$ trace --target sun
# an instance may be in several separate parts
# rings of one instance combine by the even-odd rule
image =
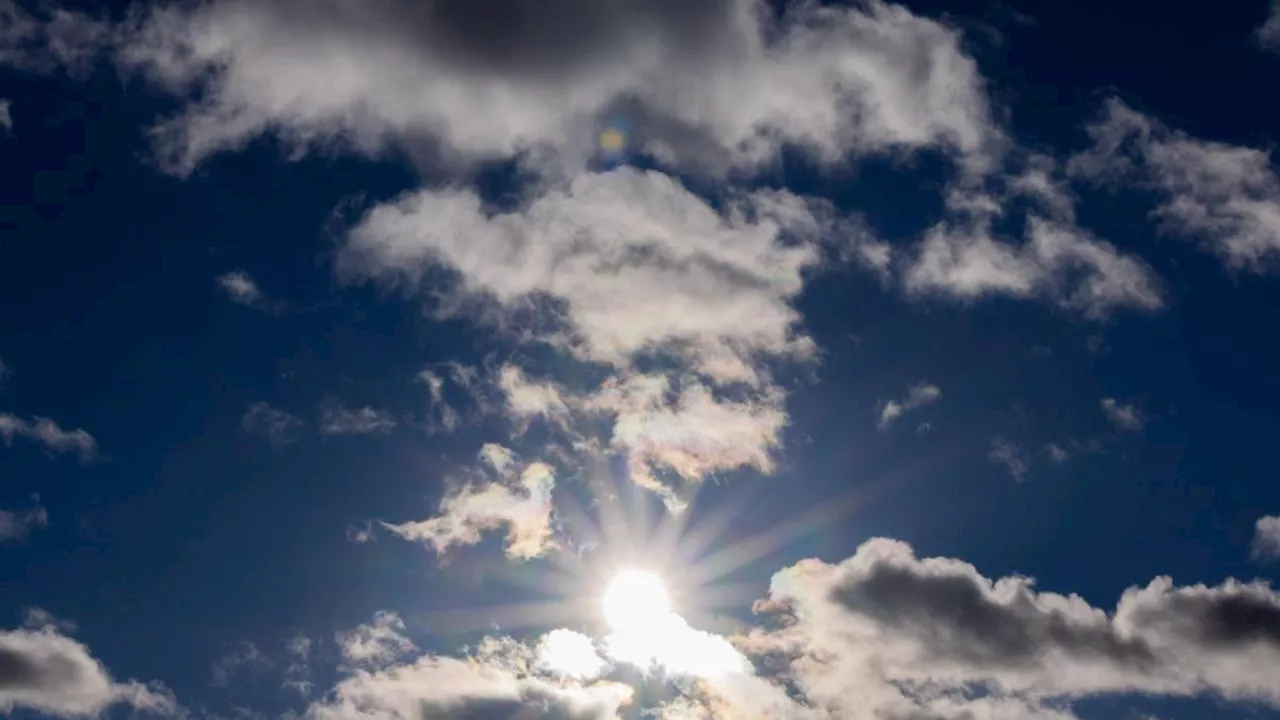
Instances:
[[[610,582],[603,596],[603,607],[604,617],[612,631],[620,633],[642,633],[656,628],[663,624],[671,612],[670,601],[666,588],[658,576],[650,572],[634,569],[619,571]]]

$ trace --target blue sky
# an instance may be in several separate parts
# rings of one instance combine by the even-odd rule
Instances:
[[[1259,0],[1215,8],[1145,3],[759,3],[754,0],[559,2],[534,11],[513,0],[453,3],[210,0],[192,4],[0,3],[0,636],[0,711],[15,717],[370,718],[831,718],[843,720],[1111,720],[1280,717],[1280,490],[1271,451],[1279,439],[1280,177],[1270,152],[1280,123],[1280,9]]]

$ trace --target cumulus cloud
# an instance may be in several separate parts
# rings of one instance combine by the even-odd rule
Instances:
[[[989,460],[1004,467],[1015,481],[1022,481],[1029,469],[1029,465],[1021,448],[1005,439],[997,436],[991,442],[991,448],[988,454]]]
[[[128,705],[137,710],[164,715],[173,715],[179,710],[173,696],[161,686],[149,687],[135,681],[114,682],[102,664],[91,655],[87,647],[62,633],[53,624],[42,627],[0,631],[0,710],[7,714],[20,710],[27,710],[62,718],[97,716],[113,705]]]
[[[467,483],[446,494],[439,506],[439,514],[427,520],[400,524],[382,523],[383,527],[402,538],[430,545],[437,553],[444,553],[453,545],[473,545],[479,542],[484,531],[506,527],[506,552],[511,558],[527,559],[543,555],[554,546],[552,493],[555,483],[552,468],[543,462],[528,462],[517,475],[514,467],[519,464],[511,451],[495,444],[485,444],[480,457],[489,464],[497,478],[486,478],[477,483]]]
[[[298,439],[298,434],[305,425],[301,419],[285,411],[273,407],[265,402],[259,401],[251,404],[242,417],[241,426],[247,432],[265,438],[274,445],[280,446],[288,444]]]
[[[941,392],[937,386],[926,382],[921,382],[909,388],[907,396],[901,400],[890,400],[885,402],[881,409],[878,427],[883,430],[887,430],[894,421],[906,413],[934,402],[940,398]]]
[[[1280,708],[1280,694],[1271,680],[1280,669],[1280,595],[1266,584],[1228,581],[1220,585],[1177,587],[1166,577],[1126,590],[1112,613],[1093,607],[1081,597],[1036,590],[1030,578],[1014,576],[990,580],[967,563],[947,558],[918,559],[908,545],[893,540],[872,539],[839,565],[808,559],[773,576],[768,598],[756,608],[779,615],[778,628],[755,630],[740,643],[758,657],[772,659],[812,705],[837,717],[952,718],[1072,718],[1061,701],[1099,694],[1130,693],[1182,696],[1216,693],[1233,700],[1254,700]]]
[[[999,239],[992,230],[991,217],[984,215],[969,221],[944,221],[928,231],[903,278],[905,289],[912,296],[939,295],[968,302],[991,295],[1025,299],[1046,299],[1063,308],[1079,312],[1090,318],[1103,318],[1120,308],[1151,312],[1165,306],[1160,281],[1150,266],[1073,224],[1030,213],[1025,224],[1026,241],[1021,246]]]
[[[306,716],[318,720],[358,720],[370,717],[401,718],[424,717],[434,718],[535,717],[551,720],[616,720],[619,710],[630,702],[634,690],[625,685],[611,682],[584,684],[562,682],[539,675],[528,666],[526,648],[511,649],[515,642],[496,643],[490,639],[485,644],[491,651],[464,659],[426,654],[403,663],[376,669],[356,669],[343,678],[325,697],[309,706]]]
[[[17,436],[40,444],[50,454],[76,454],[82,462],[87,462],[98,456],[98,447],[96,439],[83,429],[67,430],[51,419],[38,416],[26,419],[7,413],[0,413],[0,435],[9,446]]]
[[[0,545],[20,544],[26,542],[33,531],[47,527],[48,523],[47,510],[42,506],[36,505],[23,510],[6,510],[0,509]]]
[[[335,637],[345,663],[352,668],[378,669],[392,665],[405,656],[418,650],[416,645],[404,635],[405,624],[398,614],[388,611],[378,611],[370,624],[362,624],[351,630],[337,632]]]
[[[210,154],[241,147],[256,136],[271,133],[301,149],[338,142],[369,153],[425,136],[461,160],[516,156],[555,157],[557,167],[580,168],[591,153],[599,125],[621,115],[637,137],[632,143],[666,161],[715,169],[756,166],[775,158],[782,143],[797,144],[824,161],[836,161],[853,152],[881,152],[935,146],[960,154],[979,167],[1003,139],[993,125],[976,63],[963,51],[959,31],[878,0],[851,9],[796,3],[780,20],[759,0],[714,0],[693,5],[672,0],[627,0],[606,5],[566,0],[531,9],[514,0],[490,0],[462,11],[449,4],[416,5],[402,0],[316,5],[292,0],[222,2],[160,7],[129,26],[118,28],[114,40],[117,60],[185,98],[200,98],[154,129],[158,149],[168,168],[185,173]]]
[[[1145,426],[1145,419],[1142,412],[1136,405],[1123,403],[1113,398],[1108,397],[1100,400],[1100,406],[1104,414],[1110,423],[1118,429],[1123,431],[1134,432],[1140,431]]]
[[[389,433],[398,425],[387,411],[375,409],[367,406],[356,410],[350,410],[340,406],[330,406],[322,409],[318,424],[320,432],[325,435],[384,435]]]
[[[1262,561],[1280,560],[1280,516],[1264,516],[1255,523],[1255,534],[1251,546],[1251,555],[1255,560]]]
[[[1100,118],[1087,128],[1094,146],[1071,159],[1069,167],[1076,176],[1093,179],[1115,189],[1137,183],[1156,192],[1162,198],[1152,213],[1166,233],[1196,239],[1232,269],[1262,272],[1270,268],[1280,253],[1280,178],[1271,167],[1270,151],[1197,139],[1130,108],[1118,99],[1109,100]]]

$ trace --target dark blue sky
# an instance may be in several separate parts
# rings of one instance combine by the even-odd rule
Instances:
[[[431,137],[390,119],[387,145],[369,153],[350,127],[293,158],[291,143],[321,123],[283,114],[195,163],[190,174],[159,166],[152,127],[213,91],[164,86],[157,70],[121,70],[122,42],[80,37],[89,58],[70,68],[46,40],[11,41],[19,30],[0,24],[0,98],[8,99],[12,125],[0,133],[0,415],[13,418],[0,450],[0,508],[15,513],[42,506],[48,519],[0,547],[0,611],[16,629],[33,607],[75,624],[67,632],[118,679],[162,682],[186,711],[205,717],[318,711],[353,660],[335,634],[368,622],[377,610],[398,613],[421,652],[450,655],[511,620],[492,608],[547,597],[573,550],[525,561],[504,558],[501,521],[478,543],[436,552],[377,526],[428,519],[488,441],[554,464],[563,501],[592,508],[581,480],[600,459],[632,519],[666,513],[654,495],[633,489],[626,460],[638,447],[606,449],[612,418],[573,416],[573,430],[539,419],[522,435],[493,378],[499,367],[516,366],[568,393],[594,391],[593,379],[632,371],[518,339],[528,308],[499,323],[472,310],[444,315],[449,293],[472,286],[463,267],[406,286],[388,275],[343,272],[343,259],[367,211],[417,189],[476,188],[494,204],[520,208],[569,179],[505,164],[478,166],[438,158],[439,147],[465,146],[457,129]],[[837,163],[790,144],[766,168],[715,176],[634,144],[630,165],[658,169],[715,199],[744,188],[775,187],[828,202],[898,254],[884,277],[829,249],[789,303],[817,350],[810,360],[752,354],[787,398],[771,474],[748,467],[712,467],[684,518],[693,529],[724,519],[700,556],[792,526],[722,578],[712,631],[764,622],[749,612],[774,573],[811,556],[837,564],[874,536],[904,540],[920,558],[960,558],[988,578],[1032,576],[1038,591],[1071,594],[1111,613],[1125,590],[1168,574],[1176,586],[1275,578],[1257,522],[1280,511],[1274,449],[1280,441],[1280,286],[1271,271],[1280,252],[1280,180],[1218,190],[1160,184],[1183,170],[1155,160],[1162,138],[1269,150],[1280,122],[1280,56],[1266,52],[1255,35],[1270,10],[1262,0],[1213,6],[1143,3],[906,3],[912,12],[955,30],[984,81],[990,121],[1010,148],[984,188],[1009,186],[1028,152],[1056,158],[1058,182],[1074,194],[1073,225],[1141,260],[1161,287],[1158,309],[1119,302],[1094,315],[1057,298],[1090,269],[1054,270],[1047,290],[909,291],[906,279],[922,238],[938,223],[963,224],[942,199],[963,182],[962,158],[986,151],[929,142],[878,148],[851,141]],[[1280,717],[1276,680],[1242,704],[1223,702],[1210,681],[1207,693],[1079,692],[1078,718]],[[1107,182],[1065,174],[1066,160],[1095,146],[1086,129],[1114,97],[1163,128],[1133,142],[1140,169]],[[1226,223],[1179,232],[1151,214],[1180,193],[1215,207],[1231,205],[1235,188],[1262,207],[1262,263],[1235,267],[1216,248],[1239,229]],[[1240,640],[1280,679],[1280,598]],[[396,423],[389,432],[321,433],[326,408],[374,409]],[[244,419],[256,402],[301,422],[288,442],[275,442]],[[36,417],[91,434],[97,450],[84,459],[35,429]],[[287,688],[288,641],[310,637],[307,697]],[[445,401],[463,417],[454,432],[441,429],[423,369],[445,377]],[[1009,209],[996,230],[1018,247],[1027,208],[1003,194]],[[238,270],[251,278],[260,296],[239,303],[216,280]],[[524,641],[556,626],[586,631],[577,610],[560,621],[509,630]],[[471,393],[450,378],[450,364],[478,368],[481,389]],[[241,661],[226,683],[214,680],[248,642],[266,659]],[[1045,692],[1047,707],[1068,711],[1074,692]],[[0,687],[0,711],[33,707]],[[924,383],[941,393],[912,407],[910,390]],[[903,403],[901,417],[878,428],[887,401]],[[571,442],[595,434],[605,446],[590,454]],[[432,619],[465,608],[471,623]],[[904,83],[938,70],[926,63]],[[40,23],[50,15],[19,2]],[[633,123],[638,136],[662,125]]]

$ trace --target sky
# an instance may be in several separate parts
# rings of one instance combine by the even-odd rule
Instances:
[[[155,3],[0,0],[0,714],[17,718],[413,720],[1159,720],[1280,718],[1280,486],[1273,453],[1280,439],[1280,171],[1271,155],[1280,121],[1280,6],[1257,0],[1221,4],[758,0],[211,0]]]

